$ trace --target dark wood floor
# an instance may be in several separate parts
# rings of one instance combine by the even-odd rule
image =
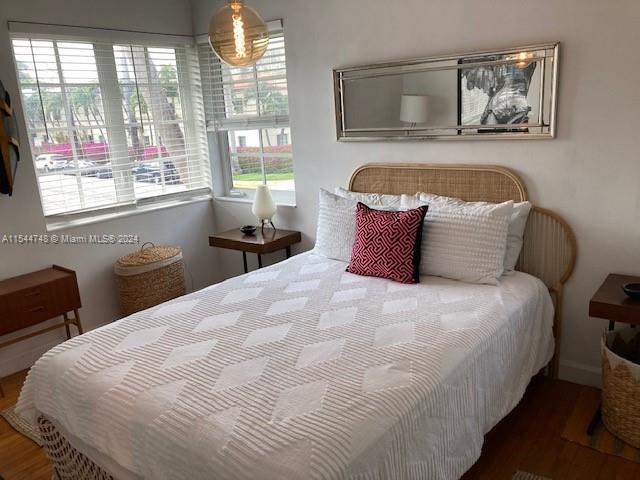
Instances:
[[[591,479],[598,480],[640,480],[640,465],[621,458],[603,454],[591,449],[561,439],[561,432],[582,388],[589,388],[562,381],[552,381],[538,376],[533,381],[519,406],[487,435],[480,460],[463,478],[463,480],[510,480],[517,469],[549,477],[555,480]],[[41,450],[13,430],[4,420],[0,419],[0,474],[6,480],[50,480],[51,472],[47,461]],[[25,375],[23,371],[3,380],[6,398],[0,398],[0,410],[15,403]]]

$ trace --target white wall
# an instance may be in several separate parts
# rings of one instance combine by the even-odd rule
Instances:
[[[350,80],[344,84],[344,98],[345,124],[346,128],[381,128],[399,127],[404,126],[400,119],[400,100],[403,93],[403,77],[399,75],[395,75],[366,79]]]
[[[18,168],[14,197],[0,196],[0,234],[46,233],[33,166],[28,151],[28,143],[22,118],[7,26],[7,20],[26,21],[192,35],[192,25],[189,0],[138,0],[134,1],[124,0],[2,0],[0,11],[0,75],[6,87],[13,97],[23,136],[22,160]],[[87,330],[109,322],[119,317],[112,266],[115,259],[137,247],[125,246],[12,246],[0,244],[0,279],[49,266],[54,263],[77,270],[82,301],[81,317]],[[207,235],[214,230],[212,203],[207,201],[59,232],[75,235],[87,233],[108,234],[138,234],[143,241],[152,241],[158,244],[177,244],[183,248],[187,268],[189,272],[187,283],[191,286],[191,277],[196,288],[204,287],[219,278],[216,251],[208,246]],[[64,329],[0,350],[0,376],[28,367],[46,350],[64,338]],[[0,337],[0,342],[11,337]]]
[[[561,375],[584,383],[597,381],[599,339],[606,322],[588,318],[588,300],[607,272],[640,273],[640,152],[636,123],[640,111],[638,45],[640,41],[640,2],[629,0],[606,2],[597,0],[533,1],[494,0],[405,0],[392,2],[380,0],[332,0],[312,1],[278,0],[250,0],[266,19],[284,18],[298,209],[280,209],[276,222],[303,230],[305,248],[313,244],[318,188],[345,185],[351,172],[361,163],[378,161],[491,163],[510,167],[524,178],[534,203],[556,210],[570,222],[578,237],[579,255],[576,271],[567,286],[564,316]],[[487,141],[415,143],[337,143],[335,137],[331,68],[339,66],[554,41],[562,41],[557,139],[540,141]],[[216,217],[220,229],[252,221],[248,205],[216,202]],[[209,0],[193,0],[195,33],[206,33],[208,17],[220,3]],[[238,274],[241,268],[238,256],[224,255],[225,275]]]

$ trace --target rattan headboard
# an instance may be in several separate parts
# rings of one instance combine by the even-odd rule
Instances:
[[[361,166],[352,174],[348,188],[353,191],[393,194],[414,194],[419,191],[460,198],[469,201],[501,202],[511,200],[518,202],[527,200],[527,190],[521,179],[513,172],[503,167],[488,165],[396,164],[375,163]],[[573,231],[566,221],[550,210],[534,207],[529,217],[524,237],[524,243],[517,269],[540,278],[551,291],[556,307],[556,315],[554,327],[554,333],[556,337],[556,355],[552,364],[552,373],[557,374],[557,354],[560,343],[562,294],[564,284],[573,272],[576,258],[576,240]]]
[[[510,171],[502,167],[494,166],[444,165],[422,164],[367,164],[360,167],[352,174],[348,188],[353,191],[392,194],[414,194],[419,191],[459,198],[469,201],[503,202],[509,200],[519,202],[527,200],[526,188],[520,179]]]

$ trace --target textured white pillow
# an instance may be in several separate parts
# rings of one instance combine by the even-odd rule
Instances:
[[[528,217],[532,207],[531,202],[520,202],[514,204],[514,210],[509,223],[506,252],[504,262],[504,267],[505,273],[512,272],[515,268],[517,262],[523,245],[523,239]]]
[[[401,195],[396,195],[372,193],[353,192],[341,187],[336,187],[334,193],[339,196],[361,202],[370,207],[385,207],[396,210],[400,210],[401,200]]]
[[[352,246],[355,235],[355,212],[358,201],[342,197],[321,189],[319,196],[319,209],[315,248],[315,252],[329,258],[349,262],[351,257]]]
[[[378,195],[379,198],[374,198],[375,194],[361,194],[338,188],[335,191],[340,190],[350,194],[349,197],[333,194],[326,190],[320,188],[318,220],[315,249],[315,253],[334,259],[347,262],[351,261],[352,247],[354,241],[356,220],[355,215],[357,204],[361,202],[367,205],[380,210],[399,210],[401,196],[383,195]],[[386,197],[397,197],[397,199],[385,198]],[[372,200],[379,202],[374,204]],[[373,195],[367,198],[366,195]]]
[[[504,272],[507,273],[513,271],[518,260],[523,243],[523,237],[529,213],[532,207],[530,202],[526,201],[513,204],[513,212],[509,221],[509,227],[507,237],[507,243],[504,261]],[[488,205],[495,205],[487,202],[466,202],[460,199],[421,192],[417,195],[420,200],[429,204],[432,209],[445,205],[454,206],[465,206],[470,207],[477,206],[484,207]]]
[[[504,261],[509,221],[513,212],[513,201],[498,204],[448,205],[444,203],[430,206],[424,221],[421,251],[420,273],[473,283],[496,285],[504,270]],[[401,208],[412,208],[429,203],[414,196],[402,195]]]

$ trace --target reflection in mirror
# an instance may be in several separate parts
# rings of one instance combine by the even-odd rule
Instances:
[[[338,140],[412,139],[443,138],[550,138],[554,136],[557,75],[558,43],[531,47],[524,47],[496,52],[486,52],[339,69],[334,72]]]

